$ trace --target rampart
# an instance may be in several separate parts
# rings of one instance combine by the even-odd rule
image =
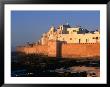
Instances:
[[[22,52],[26,54],[37,54],[48,55],[47,49],[48,51],[48,46],[46,45],[37,45],[33,46],[21,46],[17,47],[16,51],[17,49],[17,52]]]
[[[100,44],[62,44],[62,50],[61,51],[62,57],[68,57],[66,58],[70,57],[68,58],[75,57],[79,58],[82,57],[93,57],[100,56]]]
[[[67,43],[69,44],[65,43],[62,43],[64,42],[58,41],[50,40],[47,45],[41,45],[29,46],[25,46],[17,47],[17,51],[26,53],[27,54],[34,54],[32,53],[39,54],[48,55],[50,57],[55,57],[70,58],[75,58],[90,57],[95,57],[100,56],[100,43],[96,43],[92,44],[93,43],[89,44],[91,43],[83,44]]]

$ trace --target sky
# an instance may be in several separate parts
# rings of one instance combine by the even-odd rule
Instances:
[[[11,47],[13,48],[20,45],[25,44],[27,42],[37,42],[40,38],[43,33],[48,31],[51,26],[55,26],[57,28],[59,25],[68,23],[69,25],[75,27],[73,26],[79,25],[83,27],[81,28],[85,28],[91,31],[92,30],[97,30],[95,29],[100,28],[100,11],[12,11],[11,14]]]

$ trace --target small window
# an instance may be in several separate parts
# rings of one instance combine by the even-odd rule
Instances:
[[[81,41],[81,39],[79,39],[79,44]]]
[[[69,39],[72,40],[72,38]]]
[[[94,39],[95,39],[95,37],[91,38]]]
[[[86,44],[88,40],[86,38]]]
[[[95,38],[98,39],[98,37]]]
[[[76,30],[73,30],[73,32],[76,32]]]

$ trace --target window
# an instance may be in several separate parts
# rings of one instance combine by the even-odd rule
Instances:
[[[91,38],[94,39],[95,39],[95,37]]]
[[[86,44],[88,40],[86,38]]]
[[[98,39],[98,37],[95,38]]]
[[[73,32],[76,32],[76,30],[73,30]]]
[[[72,38],[69,39],[72,40]]]
[[[99,37],[93,37],[93,39],[99,39]]]
[[[79,44],[81,40],[82,39],[79,39]]]

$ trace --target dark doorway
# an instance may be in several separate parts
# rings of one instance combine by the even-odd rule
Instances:
[[[79,44],[81,40],[82,39],[79,39]]]
[[[87,44],[87,40],[86,38],[86,42]]]

